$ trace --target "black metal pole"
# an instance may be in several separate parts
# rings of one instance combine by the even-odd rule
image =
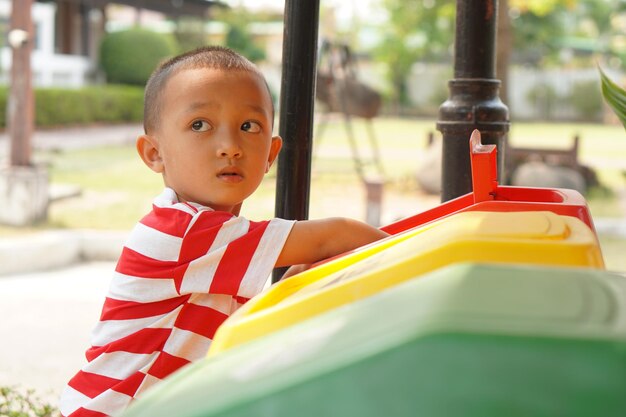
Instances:
[[[472,188],[468,140],[473,129],[480,129],[483,143],[496,145],[498,150],[498,170],[500,177],[503,172],[504,146],[509,126],[508,108],[503,104],[498,95],[500,83],[495,77],[496,28],[497,24],[498,0],[457,0],[455,47],[454,79],[449,82],[450,97],[440,108],[437,128],[443,134],[442,183],[442,201],[446,201],[470,192]]]
[[[319,15],[319,0],[286,0],[284,18],[282,80],[281,85],[279,115],[279,133],[283,140],[283,147],[278,159],[276,197],[275,213],[277,217],[288,219],[303,220],[308,218],[311,170],[313,128],[314,124],[314,95],[316,70]],[[275,271],[273,281],[278,280],[284,271]]]

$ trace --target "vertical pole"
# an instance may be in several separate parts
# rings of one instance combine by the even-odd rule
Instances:
[[[82,1],[79,6],[79,10],[81,27],[81,54],[86,57],[90,57],[91,33],[91,29],[90,14],[91,6]]]
[[[57,18],[55,23],[56,27],[56,34],[58,38],[58,44],[60,53],[65,54],[72,54],[73,50],[72,45],[72,41],[74,36],[73,13],[75,9],[74,4],[69,4],[67,0],[57,0]]]
[[[34,129],[34,99],[32,87],[31,62],[31,52],[34,44],[31,12],[32,0],[12,0],[11,27],[9,34],[9,43],[12,49],[11,78],[7,117],[10,140],[10,166],[31,166],[31,139]]]
[[[282,79],[281,83],[279,133],[283,140],[283,147],[278,159],[275,213],[277,217],[288,219],[303,220],[308,218],[311,170],[313,128],[314,124],[314,100],[319,18],[319,0],[286,0],[284,18]],[[274,282],[282,275],[282,270],[274,273]]]
[[[500,81],[495,78],[496,25],[498,13],[498,0],[457,0],[455,47],[454,80],[449,81],[450,97],[440,108],[437,129],[441,131],[443,136],[442,181],[442,201],[446,201],[470,192],[472,188],[469,149],[469,138],[474,129],[480,129],[483,144],[495,144],[498,149],[498,171],[501,176],[503,172],[504,146],[509,126],[508,108],[503,104],[498,95]]]

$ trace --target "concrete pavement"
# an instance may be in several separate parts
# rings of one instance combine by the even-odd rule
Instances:
[[[117,261],[127,235],[130,231],[63,230],[51,230],[40,232],[28,233],[8,238],[0,237],[0,279],[6,275],[44,271],[66,267],[82,262],[107,261]]]
[[[0,276],[24,272],[42,271],[74,264],[78,261],[116,260],[127,232],[107,232],[59,230],[8,237],[0,236]],[[40,130],[35,131],[32,140],[33,149],[49,150],[62,149],[74,149],[105,145],[115,145],[132,144],[143,131],[141,124],[134,123],[130,124],[86,126]],[[0,132],[0,164],[5,163],[8,158],[10,141],[7,132]],[[53,195],[60,190],[53,187],[50,191]]]
[[[68,380],[85,362],[84,353],[89,344],[90,332],[97,322],[115,262],[92,262],[78,264],[59,270],[0,277],[0,333],[2,340],[0,344],[0,385],[18,386],[35,390],[37,395],[54,404]]]
[[[59,149],[74,149],[90,147],[106,144],[114,145],[133,144],[139,134],[143,133],[143,129],[141,125],[137,123],[130,124],[110,125],[98,125],[39,130],[35,131],[32,140],[32,145],[34,149],[50,150]],[[0,132],[0,161],[8,154],[9,144],[8,132]]]

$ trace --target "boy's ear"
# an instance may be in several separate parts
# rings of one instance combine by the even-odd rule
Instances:
[[[277,157],[282,147],[282,138],[279,136],[274,136],[271,141],[270,150],[267,163],[266,166],[265,172],[267,173],[275,160]]]
[[[136,143],[136,148],[143,162],[152,170],[157,173],[162,173],[164,168],[162,159],[160,154],[158,141],[152,136],[144,134],[138,137]]]

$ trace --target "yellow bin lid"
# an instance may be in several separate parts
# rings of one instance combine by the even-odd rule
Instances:
[[[593,232],[579,219],[550,212],[462,212],[390,238],[282,281],[248,302],[223,323],[217,331],[209,353],[211,355],[296,323],[331,309],[369,296],[399,283],[447,265],[460,262],[538,264],[544,265],[604,268],[600,247]]]

